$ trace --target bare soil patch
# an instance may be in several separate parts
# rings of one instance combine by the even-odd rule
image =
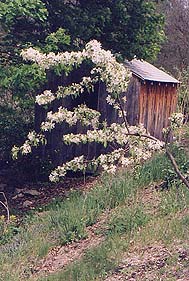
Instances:
[[[189,247],[178,246],[172,245],[175,249],[171,251],[166,247],[160,244],[156,244],[144,248],[134,249],[123,258],[122,262],[118,268],[104,280],[106,281],[115,281],[119,280],[122,281],[126,280],[133,281],[152,281],[167,280],[174,281],[172,280],[183,281],[189,281]]]
[[[37,184],[32,183],[24,184],[13,189],[9,188],[5,188],[4,192],[7,198],[10,210],[11,213],[15,213],[20,216],[24,215],[27,211],[46,206],[48,204],[57,199],[61,200],[68,196],[71,190],[87,190],[91,188],[98,181],[98,177],[87,177],[84,183],[84,178],[66,178],[61,182],[56,184],[48,183],[35,183]],[[0,205],[0,214],[6,214],[4,209]]]
[[[104,239],[104,238],[103,234],[97,234],[97,230],[99,230],[107,219],[108,215],[108,212],[102,215],[97,222],[97,223],[92,226],[87,227],[86,231],[87,233],[87,237],[86,239],[77,241],[63,246],[59,246],[54,248],[49,252],[47,256],[40,261],[37,267],[32,270],[35,272],[34,276],[44,275],[48,275],[52,273],[57,272],[73,262],[80,259],[85,253],[85,251],[91,248],[98,246]]]

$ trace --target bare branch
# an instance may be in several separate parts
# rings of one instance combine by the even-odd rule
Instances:
[[[139,137],[148,138],[156,142],[159,140],[154,137],[150,135],[137,133],[127,133],[128,136],[135,136]]]
[[[167,146],[166,149],[166,154],[171,162],[175,171],[175,172],[181,181],[185,184],[188,189],[189,189],[189,183],[187,179],[185,177],[180,171],[174,157],[173,156],[169,150]]]
[[[3,197],[5,201],[5,202],[0,201],[0,203],[5,209],[7,213],[7,220],[9,223],[10,219],[10,213],[8,203],[6,196],[4,192],[0,192],[0,195],[1,193]]]
[[[123,121],[124,119],[125,126],[128,132],[129,133],[130,133],[127,119],[124,113],[124,110],[122,105],[121,102],[120,98],[119,97],[117,98],[119,105],[120,109],[122,113]]]

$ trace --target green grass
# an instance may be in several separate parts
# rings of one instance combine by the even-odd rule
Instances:
[[[124,207],[119,205],[111,215],[111,217],[108,223],[100,230],[107,236],[106,241],[96,248],[88,251],[82,259],[72,264],[63,271],[38,280],[43,281],[67,280],[74,281],[100,280],[104,279],[108,272],[115,269],[121,260],[122,255],[129,249],[129,242],[134,239],[139,242],[144,246],[158,241],[170,246],[177,239],[187,240],[189,232],[189,220],[187,216],[180,218],[179,215],[188,205],[189,201],[189,191],[180,183],[179,190],[173,186],[169,191],[165,190],[159,192],[160,201],[156,216],[149,215],[145,213],[146,206],[142,206],[141,202],[137,200],[134,193],[132,199],[128,197],[125,201]],[[159,167],[163,168],[164,161],[159,160],[157,161],[148,163],[143,168],[138,171],[135,178],[141,186],[149,184],[150,182],[159,180],[160,172]],[[157,272],[158,276],[161,276],[161,272]],[[163,169],[163,173],[167,172]]]
[[[110,270],[114,269],[118,266],[122,253],[128,249],[130,238],[133,232],[137,231],[139,227],[145,226],[148,221],[147,217],[139,206],[131,210],[129,206],[124,209],[124,213],[121,207],[117,207],[110,220],[105,227],[105,232],[103,228],[102,230],[106,236],[106,241],[102,242],[100,246],[87,250],[84,256],[81,260],[75,262],[69,266],[63,271],[53,275],[39,279],[39,280],[44,281],[54,281],[63,280],[67,281],[79,280],[81,281],[96,280],[96,278],[101,278],[105,277]],[[124,235],[124,239],[120,236],[120,235]]]
[[[180,211],[184,208],[180,206],[176,213],[174,208],[169,214],[164,213],[162,215],[160,210],[155,217],[145,214],[144,209],[139,202],[135,202],[132,207],[126,205],[124,209],[121,207],[116,208],[107,224],[102,228],[102,232],[106,235],[106,240],[98,247],[88,250],[82,259],[71,264],[64,270],[46,277],[41,277],[38,281],[78,281],[99,280],[103,280],[107,275],[109,271],[114,271],[117,267],[122,258],[123,254],[129,250],[130,245],[130,241],[135,241],[136,245],[140,245],[141,247],[145,247],[154,243],[163,243],[163,245],[169,246],[171,250],[175,242],[175,240],[188,241],[189,227],[189,215],[180,218]],[[167,264],[170,268],[174,264],[173,260],[168,259]],[[164,268],[161,273],[157,268],[157,273],[159,277],[168,269]],[[163,192],[165,197],[167,196],[167,192]],[[163,201],[160,204],[160,208],[164,203]],[[189,193],[186,195],[189,200]],[[169,279],[173,281],[177,279]]]
[[[188,194],[189,192],[185,186],[181,184],[178,186],[176,186],[173,184],[170,189],[161,193],[160,194],[161,202],[160,211],[162,216],[177,213],[189,207],[189,198]]]
[[[30,216],[26,219],[23,226],[19,228],[19,233],[8,243],[0,247],[0,280],[5,281],[9,281],[26,280],[32,276],[32,269],[42,257],[46,255],[50,248],[86,238],[86,227],[95,223],[101,214],[107,210],[115,209],[109,221],[103,231],[107,238],[101,245],[94,249],[88,250],[82,260],[76,262],[72,265],[68,266],[66,270],[54,276],[53,275],[43,280],[93,280],[101,276],[105,276],[107,272],[115,267],[119,261],[118,257],[128,247],[130,238],[138,233],[138,229],[143,228],[147,225],[153,224],[153,220],[151,216],[145,213],[145,208],[136,200],[137,194],[142,188],[152,183],[163,179],[166,174],[166,169],[169,165],[168,161],[163,155],[159,154],[141,167],[137,168],[133,171],[126,172],[122,171],[115,177],[106,177],[92,189],[84,194],[81,192],[72,192],[68,198],[63,202],[53,204],[43,213]],[[159,211],[162,221],[168,214],[173,213],[172,209],[165,212],[166,208],[175,199],[166,195],[167,201],[162,199],[162,205]],[[181,199],[179,207],[185,199],[186,193]],[[184,156],[179,156],[179,162],[184,161]],[[174,206],[175,212],[179,209]],[[179,155],[180,151],[175,151]],[[123,235],[126,239],[121,239]]]

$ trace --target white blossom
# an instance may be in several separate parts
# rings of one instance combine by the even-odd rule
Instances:
[[[44,94],[37,95],[36,98],[36,103],[38,103],[40,105],[44,105],[50,103],[56,99],[55,95],[49,90],[46,90],[42,93]]]
[[[18,154],[20,150],[20,148],[14,145],[12,148],[11,153],[12,151],[12,156],[14,160],[18,158]]]
[[[116,99],[112,98],[109,94],[106,99],[107,103],[110,105],[111,105],[115,104],[115,100]]]
[[[45,122],[42,122],[41,127],[42,131],[47,131],[52,130],[55,126],[55,125],[64,121],[68,123],[71,126],[76,125],[77,122],[81,122],[82,125],[87,126],[92,126],[92,128],[94,128],[98,127],[100,114],[98,111],[89,108],[85,105],[79,105],[78,107],[73,110],[75,111],[70,111],[63,107],[59,107],[57,112],[52,113],[54,112],[51,111],[47,113],[47,117]]]
[[[171,128],[174,129],[178,128],[183,124],[184,116],[182,113],[173,113],[169,119],[171,124]]]
[[[27,137],[29,141],[33,142],[34,141],[36,137],[36,133],[33,131],[31,132],[29,132]]]
[[[27,154],[31,153],[31,146],[27,140],[22,146],[22,151],[21,149],[22,153],[23,154]]]

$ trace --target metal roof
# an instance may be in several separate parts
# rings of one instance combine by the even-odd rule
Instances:
[[[149,63],[143,60],[140,60],[134,59],[131,61],[125,61],[125,65],[130,69],[132,73],[138,77],[143,80],[153,81],[167,83],[180,83],[180,82],[168,74]]]

